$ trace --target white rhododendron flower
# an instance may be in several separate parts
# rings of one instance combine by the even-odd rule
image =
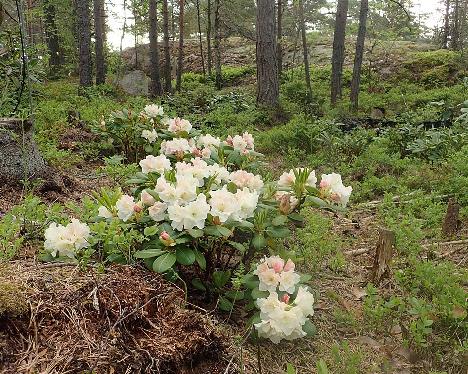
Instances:
[[[284,191],[277,191],[275,194],[275,198],[279,203],[280,201],[280,210],[284,213],[288,214],[289,213],[296,208],[299,203],[299,200],[292,194],[288,192]],[[287,205],[287,211],[283,212],[282,205],[285,206]]]
[[[164,173],[165,169],[166,170],[172,169],[171,168],[170,160],[163,155],[156,156],[156,157],[152,155],[148,155],[147,157],[139,162],[140,167],[142,168],[142,172],[145,174],[152,172],[156,172],[160,174]]]
[[[230,181],[234,183],[237,187],[242,188],[247,187],[252,190],[259,190],[263,187],[264,183],[259,175],[255,175],[244,170],[237,170],[239,171],[232,172],[229,177]]]
[[[212,150],[220,146],[221,142],[221,140],[220,139],[209,134],[207,134],[201,136],[197,138],[196,143],[198,147]]]
[[[148,209],[149,216],[155,221],[157,222],[162,221],[165,219],[165,215],[167,208],[168,207],[166,203],[161,202],[157,201],[159,202],[156,202],[151,206]]]
[[[155,188],[155,190],[158,194],[159,198],[164,202],[168,203],[169,204],[175,203],[177,201],[178,197],[175,185],[174,185],[166,180],[163,175],[162,176],[158,178]]]
[[[278,186],[283,187],[291,187],[294,185],[296,178],[294,173],[294,169],[292,169],[288,172],[286,172],[281,175],[279,180],[278,182]],[[310,186],[311,187],[316,187],[317,180],[315,172],[315,170],[312,170],[307,180],[306,185]],[[302,168],[297,168],[296,171],[301,171],[304,169]]]
[[[211,215],[214,217],[218,217],[221,223],[226,222],[231,216],[237,212],[238,208],[238,203],[235,195],[227,190],[226,185],[222,189],[209,192],[211,197],[209,201],[211,208]]]
[[[352,187],[350,186],[346,187],[343,185],[341,175],[336,173],[332,173],[330,174],[323,174],[320,184],[320,188],[324,193],[328,197],[333,201],[338,204],[342,205],[344,208],[348,204],[350,196],[352,192]]]
[[[176,177],[177,181],[175,189],[177,200],[180,202],[189,202],[195,200],[197,197],[197,190],[198,180],[191,175],[179,175],[179,173]]]
[[[242,154],[246,154],[254,150],[254,140],[252,135],[247,132],[246,132],[242,135],[228,136],[225,142],[227,144],[231,146]]]
[[[195,228],[204,229],[206,219],[210,210],[210,205],[206,201],[206,196],[203,194],[199,194],[196,200],[191,202],[186,205],[180,205],[176,203],[168,207],[168,212],[171,222],[171,226],[176,230],[180,231]]]
[[[153,130],[143,130],[141,136],[146,139],[147,139],[149,143],[153,143],[157,140],[158,136],[157,132],[154,128]]]
[[[282,271],[279,276],[279,289],[280,291],[284,291],[290,294],[294,293],[295,291],[296,286],[299,282],[300,281],[300,277],[297,273],[292,270],[290,271]]]
[[[306,287],[299,286],[298,290],[297,295],[294,301],[295,305],[299,308],[301,309],[305,316],[313,315],[314,313],[313,305],[315,301],[314,298],[313,294],[308,291]]]
[[[191,153],[194,147],[190,144],[188,140],[183,138],[177,138],[170,140],[166,141],[161,144],[161,153],[167,155],[175,155],[179,153]]]
[[[278,256],[272,256],[261,260],[254,272],[260,280],[259,291],[269,291],[269,296],[264,298],[260,298],[255,301],[256,305],[260,311],[260,316],[261,322],[254,325],[259,336],[270,340],[274,343],[278,343],[282,340],[292,340],[304,337],[307,333],[302,329],[308,319],[314,312],[313,308],[314,298],[305,286],[298,286],[297,294],[294,300],[291,300],[292,294],[293,296],[300,277],[295,271],[295,265],[290,259],[286,262]],[[279,292],[276,290],[279,284]]]
[[[258,200],[259,196],[257,192],[250,192],[248,188],[241,189],[236,192],[235,197],[238,203],[238,208],[234,215],[234,219],[238,221],[242,221],[254,216],[255,209],[257,208]]]
[[[71,219],[71,223],[66,226],[54,223],[51,223],[49,227],[45,231],[45,237],[44,248],[50,252],[52,256],[56,257],[59,254],[64,255],[71,258],[75,258],[75,252],[89,246],[90,228],[85,224],[76,219]]]
[[[143,205],[150,206],[154,204],[155,202],[155,198],[149,193],[145,190],[143,190],[140,197]]]
[[[229,181],[230,174],[228,170],[224,167],[219,165],[220,164],[214,164],[212,165],[208,165],[207,168],[210,177],[214,177],[215,179],[215,183],[219,185],[219,184]]]
[[[133,197],[128,195],[122,195],[118,200],[116,203],[117,213],[119,218],[125,222],[129,220],[131,218],[135,211],[135,207],[136,205]]]
[[[191,123],[187,120],[176,117],[177,118],[170,119],[168,122],[168,130],[173,133],[185,132],[189,133],[192,128],[192,127]]]
[[[155,104],[150,104],[144,107],[143,114],[150,118],[154,118],[163,116],[164,112],[163,107]]]
[[[184,162],[177,162],[176,166],[176,170],[178,174],[183,175],[188,175],[198,180],[197,186],[202,187],[204,183],[204,178],[210,177],[210,172],[208,166],[206,162],[198,157],[191,160],[191,164]]]
[[[113,214],[104,206],[100,206],[98,209],[98,216],[101,217],[108,219],[113,217]]]

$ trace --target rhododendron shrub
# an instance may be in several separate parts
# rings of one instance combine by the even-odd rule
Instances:
[[[279,256],[264,257],[256,266],[253,272],[243,277],[243,282],[250,291],[250,297],[259,311],[253,318],[253,325],[259,337],[268,339],[277,344],[282,340],[292,340],[315,334],[315,328],[309,319],[314,313],[314,297],[308,287],[303,284],[309,277],[301,275],[296,271],[294,262],[289,259],[285,261]]]
[[[260,154],[255,151],[254,137],[247,132],[222,139],[196,130],[189,121],[179,118],[165,118],[162,107],[150,105],[137,115],[125,110],[116,115],[109,129],[130,118],[135,127],[133,135],[143,142],[147,154],[136,160],[142,170],[127,182],[127,192],[104,190],[95,195],[97,203],[95,222],[87,222],[90,231],[86,233],[86,245],[93,248],[100,259],[119,262],[143,261],[150,268],[158,272],[170,272],[181,276],[187,266],[195,266],[189,272],[193,285],[199,289],[220,292],[229,282],[232,270],[241,262],[248,263],[256,253],[274,247],[278,239],[288,237],[295,222],[303,220],[298,213],[303,206],[311,206],[330,209],[343,209],[348,202],[352,187],[345,187],[338,174],[323,175],[319,183],[315,171],[305,168],[296,168],[282,174],[278,181],[266,181],[254,171]],[[259,280],[259,292],[277,292],[279,298],[285,293],[293,295],[297,292],[298,274],[294,272],[293,264],[276,262],[270,267],[266,260],[255,275]],[[61,228],[52,224],[48,231],[46,250],[56,256],[65,255],[71,257],[83,245],[82,241],[62,239]],[[284,336],[285,340],[301,331],[297,328]],[[225,302],[226,310],[233,303]]]

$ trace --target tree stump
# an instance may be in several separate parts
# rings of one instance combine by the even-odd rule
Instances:
[[[39,151],[39,150],[33,138],[33,123],[29,120],[23,120],[15,118],[0,118],[0,184],[11,183],[16,183],[22,180],[27,179],[40,178],[46,175],[47,166]]]
[[[447,210],[442,227],[442,232],[443,236],[449,238],[455,236],[457,233],[459,225],[459,214],[460,206],[454,198],[450,198],[448,203]]]
[[[391,272],[390,266],[393,254],[393,250],[395,246],[395,236],[394,232],[383,228],[380,232],[379,238],[376,250],[372,272],[372,280],[376,285],[384,278],[390,276]]]

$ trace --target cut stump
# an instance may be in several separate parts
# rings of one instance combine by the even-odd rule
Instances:
[[[390,276],[391,272],[391,262],[395,245],[395,233],[392,231],[383,228],[380,232],[378,243],[376,248],[376,252],[372,272],[372,280],[376,285],[383,279]]]
[[[459,224],[459,214],[460,206],[454,198],[450,198],[448,203],[447,210],[442,227],[442,232],[443,236],[448,238],[456,236],[458,230]]]
[[[33,123],[29,120],[23,120],[16,118],[0,118],[0,183],[16,183],[22,180],[36,178],[40,178],[46,175],[47,166],[39,151],[39,150],[33,138]]]

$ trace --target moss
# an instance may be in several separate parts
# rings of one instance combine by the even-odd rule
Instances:
[[[13,283],[0,282],[0,316],[8,315],[11,316],[19,316],[23,315],[27,312],[29,308],[27,303],[27,299],[24,291],[21,286]]]

